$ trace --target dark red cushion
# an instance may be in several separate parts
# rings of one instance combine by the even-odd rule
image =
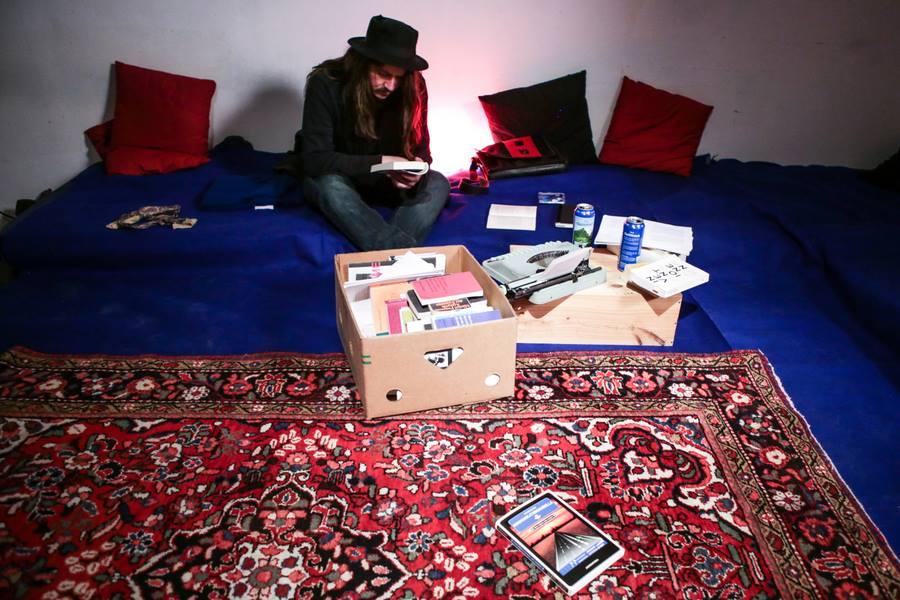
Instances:
[[[585,94],[586,86],[586,71],[575,73],[527,87],[511,89],[488,95],[482,95],[478,97],[487,119],[494,142],[499,142],[525,136],[540,136],[551,143],[569,163],[593,163],[596,153]]]
[[[110,174],[139,175],[166,173],[182,169],[194,167],[207,163],[210,159],[206,156],[168,151],[125,146],[121,146],[108,151],[105,158],[106,171]]]
[[[599,157],[601,163],[674,173],[688,177],[705,126],[713,108],[689,98],[658,89],[624,76],[621,89]]]
[[[112,133],[111,148],[126,146],[205,156],[208,152],[209,120],[211,102],[216,86],[214,81],[183,76],[115,62],[116,82],[115,121]]]

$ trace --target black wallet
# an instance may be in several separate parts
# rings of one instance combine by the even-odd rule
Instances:
[[[555,224],[555,227],[560,228],[573,228],[573,222],[575,206],[574,204],[563,204],[559,206]]]
[[[525,136],[491,144],[477,151],[477,155],[484,166],[489,179],[498,179],[506,177],[552,173],[563,171],[567,168],[567,162],[551,144],[541,136]]]

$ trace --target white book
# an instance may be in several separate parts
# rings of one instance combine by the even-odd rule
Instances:
[[[396,162],[381,163],[370,166],[370,173],[376,173],[392,171],[403,171],[415,174],[423,175],[429,171],[429,164],[423,161],[394,161]]]
[[[532,231],[536,231],[536,222],[537,206],[528,206],[497,204],[491,204],[486,227],[490,229],[527,230]]]
[[[709,273],[687,263],[675,256],[670,256],[645,265],[629,268],[629,281],[659,297],[666,298],[709,281]]]

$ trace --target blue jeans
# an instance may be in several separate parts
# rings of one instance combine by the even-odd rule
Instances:
[[[312,202],[326,218],[356,246],[362,250],[416,247],[422,245],[448,198],[450,187],[447,177],[436,171],[429,171],[422,178],[413,192],[403,193],[392,189],[395,211],[388,222],[364,199],[360,189],[351,177],[335,174],[328,174],[314,178],[306,178],[304,182],[304,197]],[[365,190],[366,195],[372,195],[372,190]]]

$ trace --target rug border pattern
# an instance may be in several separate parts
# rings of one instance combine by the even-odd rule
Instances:
[[[639,351],[529,353],[516,355],[517,372],[557,367],[591,370],[601,368],[659,368],[703,370],[725,367],[744,367],[752,385],[794,449],[844,531],[855,538],[872,573],[884,593],[900,593],[900,564],[882,535],[837,472],[800,413],[793,406],[766,357],[759,350],[738,350],[714,354],[661,353]],[[451,407],[381,418],[386,420],[421,419],[434,420],[588,416],[599,412],[623,414],[665,410],[689,410],[701,415],[712,434],[711,441],[737,458],[734,466],[724,462],[726,480],[735,490],[754,530],[765,540],[773,535],[786,542],[778,552],[769,543],[760,546],[777,568],[775,574],[777,587],[792,597],[816,597],[820,593],[808,570],[792,566],[803,553],[794,545],[788,527],[757,476],[746,449],[729,426],[719,402],[672,397],[643,400],[632,398],[622,399],[598,395],[568,399],[564,405],[509,397],[492,402]],[[323,370],[333,371],[337,380],[353,385],[349,364],[343,354],[312,355],[291,353],[270,353],[228,357],[124,356],[91,355],[69,356],[45,354],[19,347],[0,353],[0,369],[60,371],[96,369],[123,374],[143,371],[207,373],[230,372],[256,376],[273,372]],[[195,406],[186,413],[171,402],[130,403],[126,408],[113,402],[101,406],[94,400],[78,403],[56,401],[52,398],[26,398],[4,395],[0,387],[0,416],[17,418],[106,419],[120,417],[156,419],[175,418],[260,420],[339,421],[365,421],[358,399],[334,403],[304,401],[258,410],[261,398],[246,398],[223,411],[218,402]],[[731,468],[755,474],[751,481],[740,478]]]

